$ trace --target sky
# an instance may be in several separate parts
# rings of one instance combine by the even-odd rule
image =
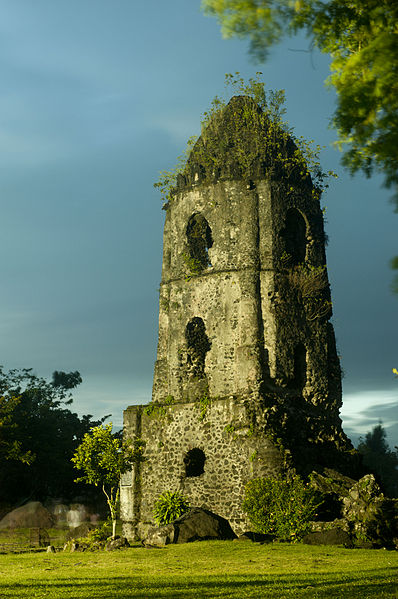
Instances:
[[[339,164],[340,155],[332,146],[336,134],[328,126],[335,104],[335,94],[323,85],[328,73],[328,57],[309,50],[309,40],[302,36],[286,40],[272,50],[266,64],[253,64],[247,52],[246,40],[222,40],[217,20],[202,15],[199,0],[0,0],[0,54],[1,82],[0,105],[0,229],[2,289],[0,296],[0,363],[6,368],[31,367],[39,376],[50,377],[53,370],[78,370],[84,378],[71,408],[80,414],[111,415],[114,425],[121,426],[123,409],[132,404],[147,403],[150,399],[157,340],[158,290],[161,274],[163,213],[159,193],[152,187],[161,170],[172,168],[190,136],[200,134],[200,116],[207,110],[213,97],[224,93],[224,74],[238,71],[247,79],[261,70],[267,89],[285,89],[288,120],[297,133],[325,147],[321,157],[323,167],[339,173],[321,203],[326,208],[327,260],[332,293],[336,338],[344,372],[342,416],[345,430],[354,441],[382,420],[391,445],[398,444],[398,382],[391,369],[398,366],[398,298],[389,289],[393,275],[388,262],[397,252],[398,220],[380,178],[350,177]]]

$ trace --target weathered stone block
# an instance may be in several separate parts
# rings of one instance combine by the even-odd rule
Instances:
[[[236,536],[227,520],[216,514],[202,508],[193,508],[185,514],[168,525],[150,529],[147,536],[144,541],[144,546],[152,546],[161,547],[171,543],[185,543],[203,540],[231,540],[236,538]]]
[[[111,551],[128,548],[130,545],[128,541],[125,537],[115,537],[114,539],[110,539],[106,542],[105,546],[105,550],[107,551]]]

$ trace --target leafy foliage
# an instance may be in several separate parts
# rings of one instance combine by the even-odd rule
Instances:
[[[162,405],[152,401],[152,402],[147,405],[144,410],[144,413],[148,416],[154,418],[161,418],[165,416],[166,416],[166,410]]]
[[[59,497],[68,497],[76,493],[73,468],[70,459],[84,435],[91,427],[100,424],[104,419],[94,422],[91,415],[79,416],[66,407],[72,403],[71,389],[82,381],[79,372],[67,373],[55,372],[51,383],[33,373],[31,369],[14,369],[7,372],[0,368],[0,500],[12,502],[28,498],[43,499],[48,496]]]
[[[112,531],[112,522],[110,518],[109,518],[100,525],[88,531],[87,536],[78,538],[79,548],[84,548],[84,551],[93,551],[105,549],[104,548],[107,540],[111,537]]]
[[[386,439],[386,432],[381,423],[380,423],[364,436],[366,438],[361,438],[357,449],[363,456],[364,465],[373,473],[377,476],[387,495],[391,497],[398,497],[398,451],[391,450]]]
[[[84,472],[83,476],[79,477],[75,482],[83,482],[101,488],[106,498],[113,524],[113,537],[115,535],[117,512],[120,490],[119,484],[121,475],[128,471],[133,464],[144,460],[144,442],[140,439],[135,439],[132,447],[119,439],[118,433],[112,434],[112,423],[92,428],[89,433],[86,433],[71,460],[76,468]]]
[[[54,371],[52,375],[52,385],[57,388],[68,390],[76,387],[83,382],[80,373],[77,371],[66,373],[62,371]]]
[[[35,455],[29,450],[22,450],[22,441],[16,438],[16,430],[18,426],[15,420],[15,411],[20,401],[20,397],[0,397],[0,457],[1,461],[6,460],[15,460],[29,465],[35,459]]]
[[[111,533],[111,521],[109,518],[101,524],[95,528],[89,531],[88,536],[93,542],[97,541],[98,542],[107,540]]]
[[[193,277],[201,273],[203,269],[201,262],[196,258],[192,257],[184,252],[183,259],[184,265],[186,269],[185,280],[188,281]]]
[[[199,419],[201,421],[205,419],[209,409],[210,409],[211,405],[211,398],[209,397],[208,390],[202,395],[202,396],[199,401],[199,408],[200,412]]]
[[[179,491],[166,491],[161,494],[154,504],[153,512],[155,520],[159,526],[168,524],[181,516],[189,510],[189,502]]]
[[[375,170],[384,172],[386,186],[398,189],[397,151],[398,143],[398,41],[396,25],[398,18],[398,4],[393,0],[352,0],[348,2],[344,0],[295,0],[202,0],[202,6],[206,14],[214,15],[219,19],[224,37],[248,37],[251,43],[250,52],[259,60],[265,60],[270,46],[280,41],[282,37],[304,30],[311,39],[311,44],[331,56],[331,74],[327,83],[337,91],[338,102],[331,123],[338,133],[339,138],[338,145],[344,151],[343,162],[352,173],[361,170],[368,176]],[[395,199],[398,203],[398,190]]]
[[[266,92],[264,84],[260,79],[262,73],[258,72],[255,78],[250,78],[247,84],[237,71],[236,74],[226,74],[226,100],[217,96],[213,99],[210,110],[204,113],[202,120],[202,129],[200,139],[190,138],[184,155],[179,158],[177,167],[169,171],[161,171],[159,181],[154,185],[161,190],[165,209],[172,200],[179,176],[189,176],[193,160],[200,164],[201,176],[207,180],[214,180],[225,167],[225,159],[234,164],[235,171],[240,177],[248,179],[254,175],[259,161],[266,160],[270,172],[279,173],[292,183],[297,182],[307,182],[311,176],[314,185],[313,192],[316,197],[328,186],[327,178],[335,175],[331,170],[327,173],[322,170],[319,160],[320,146],[313,146],[313,141],[308,142],[302,137],[294,136],[293,131],[283,119],[285,95],[283,90]],[[234,95],[240,96],[240,102],[227,104],[227,99]],[[287,192],[293,191],[292,185]]]
[[[256,532],[274,535],[277,539],[295,541],[299,539],[310,530],[310,521],[315,517],[317,509],[321,503],[319,494],[302,481],[300,477],[295,476],[288,480],[265,478],[254,479],[248,482],[246,486],[243,508]]]

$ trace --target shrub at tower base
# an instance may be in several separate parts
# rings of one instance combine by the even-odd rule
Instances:
[[[246,486],[243,507],[252,525],[255,532],[273,535],[279,540],[297,541],[311,530],[311,521],[315,519],[317,509],[321,503],[321,495],[305,484],[298,475],[286,480],[267,478],[254,479],[248,482]]]
[[[189,510],[189,503],[185,497],[178,491],[166,491],[158,497],[155,503],[153,512],[155,520],[159,526],[165,525],[171,523]]]

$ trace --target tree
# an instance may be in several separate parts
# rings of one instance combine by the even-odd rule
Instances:
[[[384,489],[389,496],[394,497],[398,497],[398,451],[393,451],[390,449],[386,439],[386,431],[380,422],[379,424],[366,434],[364,439],[360,437],[360,442],[358,446],[358,450],[363,456],[363,462],[365,466],[379,478]]]
[[[18,426],[14,418],[14,414],[17,406],[20,401],[20,398],[11,396],[12,397],[0,397],[0,463],[4,460],[15,460],[29,465],[34,459],[35,457],[30,450],[23,451],[21,440],[15,439],[15,430]]]
[[[120,440],[118,433],[112,434],[112,422],[107,425],[95,427],[85,434],[72,459],[75,468],[82,470],[84,474],[75,482],[84,482],[102,489],[107,501],[112,521],[113,537],[115,537],[118,505],[120,492],[120,481],[121,475],[129,470],[133,464],[143,460],[144,442],[137,438],[132,447]]]
[[[336,90],[338,101],[331,123],[338,133],[338,146],[344,151],[343,164],[353,173],[361,169],[368,177],[375,170],[384,173],[386,187],[394,187],[395,192],[394,199],[398,208],[398,33],[398,3],[393,0],[259,0],[202,0],[202,6],[206,14],[218,16],[224,37],[236,36],[250,38],[250,51],[256,59],[264,60],[271,45],[279,42],[284,35],[292,35],[303,29],[311,40],[311,45],[331,56],[331,75],[326,82]]]
[[[52,381],[51,383],[53,387],[64,390],[69,390],[76,387],[83,382],[80,373],[77,371],[66,373],[62,371],[54,371],[52,375]]]
[[[28,498],[41,500],[49,496],[58,497],[67,497],[76,494],[75,475],[70,459],[85,434],[92,427],[102,423],[104,419],[97,421],[92,419],[91,415],[79,416],[66,407],[72,402],[71,389],[82,380],[79,373],[54,373],[52,383],[33,374],[31,369],[15,369],[5,372],[0,366],[0,459],[0,501],[14,502]]]

